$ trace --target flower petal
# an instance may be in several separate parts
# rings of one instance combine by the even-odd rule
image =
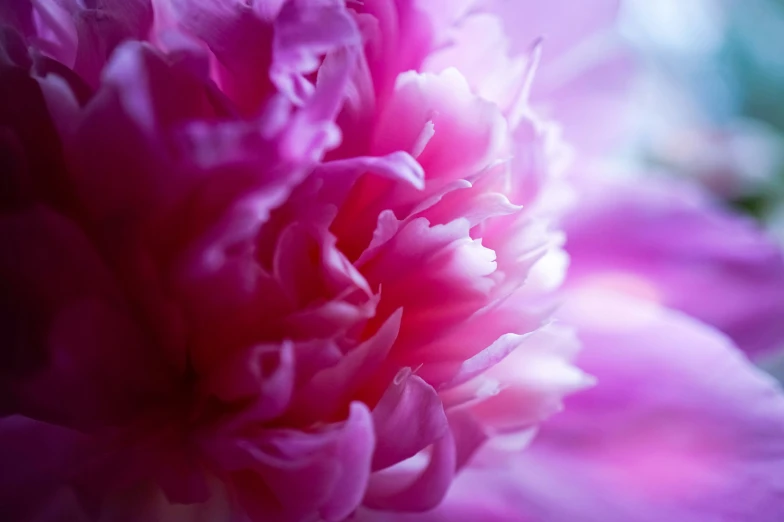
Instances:
[[[589,182],[581,183],[581,199],[564,224],[569,239],[567,249],[572,258],[568,284],[604,286],[634,294],[682,311],[714,326],[728,335],[744,350],[753,355],[778,348],[784,336],[784,259],[779,247],[750,221],[720,208],[694,185],[665,179],[615,181],[594,176]]]
[[[411,457],[443,436],[448,427],[442,404],[435,390],[416,375],[412,375],[409,367],[400,371],[373,410],[373,416],[377,439],[376,451],[373,461],[373,470],[383,469]]]
[[[223,439],[213,449],[213,456],[221,467],[231,475],[231,486],[236,492],[242,505],[252,520],[310,520],[316,512],[329,521],[339,521],[349,515],[362,499],[368,480],[374,443],[373,426],[370,413],[362,403],[352,403],[347,420],[309,433],[292,430],[264,430],[248,426],[248,432]]]
[[[535,519],[557,522],[577,517],[588,522],[612,520],[636,521],[734,519],[749,521],[775,521],[784,515],[784,487],[779,469],[784,458],[784,395],[775,381],[753,367],[722,335],[690,318],[650,303],[612,293],[590,292],[578,294],[563,312],[564,319],[579,326],[584,346],[577,363],[598,379],[597,387],[568,399],[566,411],[544,424],[537,438],[516,464],[521,488],[529,487],[531,492],[523,496]]]
[[[441,502],[449,489],[456,470],[457,456],[454,437],[451,430],[446,430],[444,436],[435,441],[428,456],[422,452],[413,458],[398,465],[376,473],[372,477],[362,505],[372,508],[393,511],[425,511],[433,508]],[[426,463],[421,462],[426,458]]]

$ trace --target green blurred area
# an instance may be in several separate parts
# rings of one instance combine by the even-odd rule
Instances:
[[[738,209],[769,224],[776,219],[776,227],[784,231],[784,0],[625,0],[633,9],[632,40],[659,90],[659,99],[670,109],[662,124],[660,113],[649,113],[640,117],[650,129],[640,154],[645,164],[694,178]]]
[[[716,58],[719,70],[732,87],[735,98],[735,113],[729,116],[749,118],[765,123],[784,138],[784,0],[726,0],[725,4],[727,19],[726,40]],[[738,208],[758,218],[766,219],[784,204],[784,163],[778,167],[773,177],[731,202]],[[719,106],[713,110],[722,110]]]
[[[727,2],[729,22],[725,46],[718,59],[732,77],[736,86],[742,114],[768,123],[780,132],[784,133],[784,0],[750,0],[741,2],[737,1]]]

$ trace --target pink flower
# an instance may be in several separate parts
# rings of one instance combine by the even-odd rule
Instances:
[[[493,71],[506,87],[481,86],[481,72],[439,53],[464,14],[456,4],[432,11],[414,3],[379,0],[346,6],[338,0],[298,0],[245,3],[191,0],[86,3],[66,0],[4,6],[14,25],[2,48],[4,179],[9,188],[0,222],[4,353],[1,433],[4,475],[0,505],[11,519],[144,520],[205,516],[212,520],[343,520],[361,505],[378,510],[424,511],[439,504],[457,472],[488,437],[504,446],[525,444],[530,428],[560,407],[560,397],[591,382],[569,364],[577,345],[569,329],[548,324],[560,268],[542,265],[561,240],[535,198],[548,184],[555,147],[549,127],[531,117],[525,101],[536,54],[518,58],[507,80],[503,58]]]

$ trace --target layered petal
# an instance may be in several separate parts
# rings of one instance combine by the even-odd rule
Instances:
[[[229,483],[239,497],[245,511],[254,520],[309,520],[315,512],[328,521],[339,521],[348,516],[362,500],[369,476],[374,444],[373,425],[370,414],[364,405],[356,403],[351,406],[348,418],[342,423],[326,427],[313,433],[307,433],[290,430],[259,430],[251,424],[235,434],[227,434],[219,439],[210,453],[230,475]]]
[[[97,87],[103,69],[109,61],[115,49],[126,40],[146,39],[153,25],[153,2],[149,0],[105,0],[87,3],[70,0],[57,0],[49,2],[31,2],[28,15],[32,23],[26,27],[25,35],[43,52],[72,69],[92,87]]]
[[[317,70],[324,55],[345,48],[356,48],[360,45],[359,34],[352,19],[348,14],[341,2],[304,0],[264,2],[256,3],[174,0],[169,9],[162,9],[169,16],[161,17],[165,24],[196,37],[209,47],[217,60],[215,78],[224,93],[232,99],[239,109],[248,114],[255,114],[270,97],[279,92],[297,104],[302,104],[313,94],[314,85],[305,77]]]

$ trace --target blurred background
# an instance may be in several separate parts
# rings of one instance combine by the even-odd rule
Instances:
[[[632,121],[645,122],[644,128],[635,129],[629,150],[645,163],[695,178],[720,197],[758,218],[784,239],[784,54],[784,0],[624,0],[618,26],[621,33],[637,55],[641,69],[634,85],[633,111],[641,111]]]
[[[619,24],[620,33],[636,55],[640,68],[633,85],[630,122],[644,122],[644,126],[634,127],[622,149],[626,159],[672,175],[692,177],[724,201],[758,220],[784,244],[784,0],[623,0]],[[769,361],[768,369],[784,380],[784,360]]]

